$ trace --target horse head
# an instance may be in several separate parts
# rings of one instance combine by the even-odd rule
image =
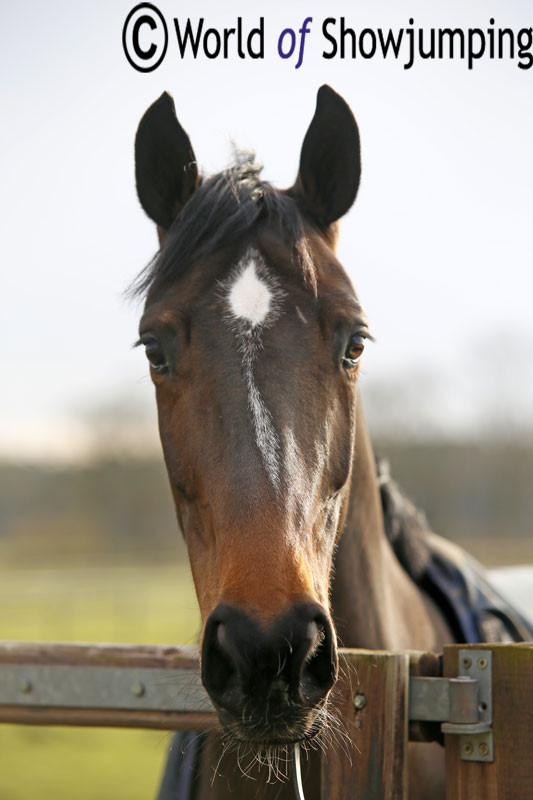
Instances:
[[[367,330],[365,315],[345,271],[336,258],[337,222],[353,204],[361,177],[358,127],[346,102],[325,85],[318,92],[316,110],[302,145],[298,176],[292,188],[279,192],[260,178],[260,170],[249,155],[238,154],[232,167],[209,178],[200,177],[189,138],[176,118],[172,97],[165,93],[145,112],[136,135],[136,178],[140,204],[158,227],[161,249],[139,279],[138,289],[147,296],[138,339],[145,347],[156,392],[160,434],[178,519],[186,540],[202,618],[201,668],[203,681],[223,724],[238,740],[263,744],[280,744],[313,738],[322,727],[327,697],[337,676],[337,649],[329,599],[333,557],[346,513],[354,452],[357,378]]]

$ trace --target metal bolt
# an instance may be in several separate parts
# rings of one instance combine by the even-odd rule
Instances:
[[[486,668],[488,663],[486,658],[482,657],[477,660],[477,664],[479,668],[483,670],[484,669]]]
[[[472,665],[472,661],[470,657],[466,657],[462,659],[462,664],[465,669],[469,669]]]
[[[367,699],[366,701],[366,696],[362,693],[357,693],[354,698],[354,706],[356,710],[357,711],[362,710],[366,705]]]
[[[473,746],[471,742],[467,742],[463,745],[462,750],[464,755],[471,755],[473,751]]]
[[[19,690],[25,694],[29,694],[32,690],[32,686],[31,682],[27,679],[22,679],[19,684]]]
[[[489,752],[489,748],[487,743],[483,742],[479,745],[479,750],[480,754],[483,758],[487,756]]]
[[[143,684],[139,682],[132,685],[131,690],[132,694],[136,695],[134,696],[140,697],[144,695],[145,693],[145,688]]]

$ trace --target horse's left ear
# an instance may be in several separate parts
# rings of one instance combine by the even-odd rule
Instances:
[[[198,172],[194,153],[189,138],[176,117],[173,98],[165,91],[147,110],[140,121],[135,138],[135,167],[137,191],[140,202],[147,215],[162,229],[168,230],[177,214],[198,185]]]
[[[302,200],[306,211],[324,229],[344,215],[354,202],[359,186],[361,170],[359,133],[355,119],[347,103],[326,84],[318,90],[316,110],[303,142],[300,159],[299,173],[293,192]]]

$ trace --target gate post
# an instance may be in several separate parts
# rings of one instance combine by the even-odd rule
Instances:
[[[444,647],[444,676],[457,677],[459,650],[488,650],[492,652],[492,702],[493,720],[492,724],[494,761],[490,762],[462,760],[461,745],[458,735],[449,734],[445,735],[446,763],[446,800],[525,800],[533,797],[532,770],[533,698],[533,643],[510,644],[452,645]],[[473,744],[463,740],[463,748],[471,751]]]
[[[352,800],[356,798],[371,798],[375,800],[407,800],[408,697],[409,677],[409,654],[358,650],[344,650],[340,659],[340,675],[334,690],[333,707],[341,722],[346,740],[345,744],[338,740],[328,747],[322,758],[321,800]]]

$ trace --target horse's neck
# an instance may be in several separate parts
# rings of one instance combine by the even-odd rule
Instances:
[[[331,596],[333,612],[341,646],[376,649],[433,649],[449,638],[439,613],[432,603],[417,587],[398,562],[385,535],[381,503],[377,481],[375,460],[359,403],[357,411],[356,445],[349,504],[344,528],[335,559],[335,570]]]

